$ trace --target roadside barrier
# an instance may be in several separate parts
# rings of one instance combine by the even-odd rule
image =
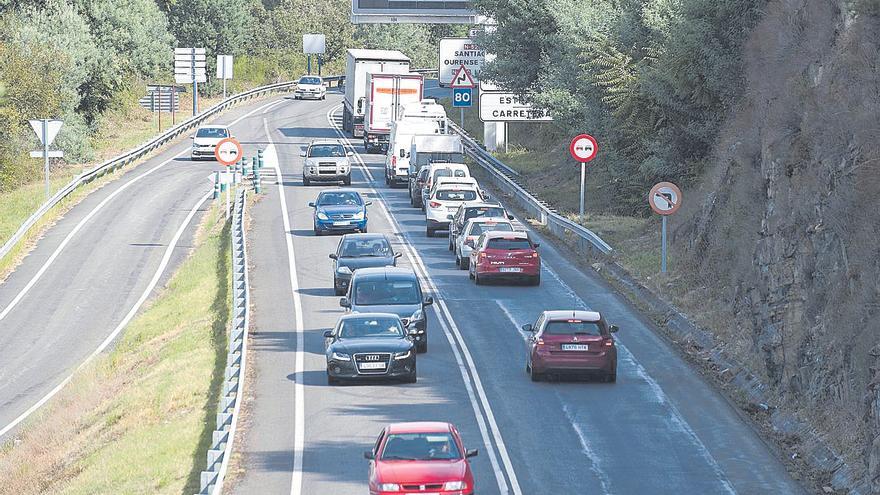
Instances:
[[[450,129],[461,137],[466,155],[488,172],[494,184],[506,194],[514,198],[522,209],[530,216],[536,219],[556,236],[564,239],[574,236],[579,250],[590,256],[597,254],[608,255],[614,250],[594,232],[564,217],[546,203],[532,195],[524,186],[519,183],[519,174],[486,151],[481,144],[468,135],[462,128],[450,120],[449,123]]]
[[[247,368],[247,340],[249,321],[249,303],[250,299],[244,218],[247,204],[247,188],[243,187],[237,196],[234,206],[231,229],[233,308],[226,367],[216,414],[216,428],[212,434],[212,443],[206,455],[206,470],[200,473],[200,490],[197,495],[214,494],[221,493],[233,446],[243,395],[243,386]]]

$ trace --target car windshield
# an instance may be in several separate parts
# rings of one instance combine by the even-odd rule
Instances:
[[[346,156],[343,146],[339,144],[327,144],[325,145],[314,145],[309,147],[308,154],[309,157],[342,157]]]
[[[373,239],[348,239],[344,240],[340,250],[340,257],[391,257],[393,254],[390,244],[385,238],[375,238]]]
[[[436,192],[435,199],[443,201],[472,201],[478,198],[476,191],[468,190],[441,189]]]
[[[361,281],[356,283],[354,293],[354,304],[367,306],[372,305],[412,305],[420,303],[419,289],[416,282],[412,280],[379,280],[375,281]]]
[[[468,234],[470,236],[478,236],[485,232],[494,231],[500,231],[513,232],[512,224],[501,222],[497,223],[481,222],[479,223],[473,223]]]
[[[309,85],[318,85],[322,84],[322,80],[316,77],[303,77],[299,80],[298,84]]]
[[[200,128],[197,132],[196,137],[201,138],[224,138],[228,137],[228,130],[224,128]]]
[[[382,337],[399,338],[405,336],[400,322],[399,318],[380,317],[378,318],[352,318],[346,319],[341,322],[337,332],[338,338]]]
[[[452,460],[461,458],[460,452],[451,434],[447,433],[403,433],[399,434],[390,434],[385,442],[381,458],[383,460]]]
[[[524,238],[493,238],[488,241],[487,248],[491,249],[506,250],[526,250],[532,248],[530,241]]]
[[[321,194],[317,202],[317,206],[326,206],[345,205],[358,206],[363,204],[359,194],[352,192],[331,192]]]
[[[473,218],[488,217],[497,217],[502,218],[506,216],[506,213],[502,207],[490,207],[480,207],[468,208],[464,213],[464,217],[463,221]]]
[[[600,324],[597,322],[585,321],[573,319],[567,320],[558,320],[550,321],[546,326],[544,330],[544,334],[555,335],[570,335],[581,334],[593,336],[602,336]]]
[[[440,177],[454,177],[463,178],[468,176],[465,170],[461,169],[456,169],[444,168],[442,169],[436,169],[433,176],[435,180]]]

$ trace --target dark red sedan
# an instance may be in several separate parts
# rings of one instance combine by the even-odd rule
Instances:
[[[540,256],[537,250],[540,244],[532,242],[526,232],[489,231],[484,233],[478,238],[470,255],[469,264],[469,275],[478,286],[488,280],[505,279],[525,280],[531,285],[540,285],[541,261]]]
[[[456,495],[472,495],[474,491],[474,480],[468,459],[477,455],[477,450],[465,450],[458,431],[452,424],[440,422],[412,422],[392,424],[383,429],[372,450],[364,452],[364,457],[370,460],[369,489],[371,495],[398,495],[405,493]]]
[[[533,381],[538,381],[550,374],[555,375],[592,374],[601,376],[608,382],[615,382],[617,374],[617,348],[612,334],[619,330],[616,326],[608,324],[600,314],[592,311],[572,310],[544,311],[534,324],[526,324],[521,328],[532,335],[529,338],[529,351],[526,369]]]

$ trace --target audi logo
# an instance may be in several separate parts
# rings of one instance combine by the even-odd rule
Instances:
[[[378,355],[366,355],[364,358],[365,361],[378,361],[382,358]]]

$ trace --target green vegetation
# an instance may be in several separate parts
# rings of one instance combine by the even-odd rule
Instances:
[[[195,249],[150,307],[131,323],[114,350],[78,372],[71,383],[23,431],[17,444],[9,443],[0,450],[0,494],[62,493],[67,494],[121,493],[177,494],[198,492],[198,477],[210,439],[212,421],[226,357],[226,331],[230,310],[228,278],[230,271],[228,231],[220,209],[214,207],[202,222]]]

